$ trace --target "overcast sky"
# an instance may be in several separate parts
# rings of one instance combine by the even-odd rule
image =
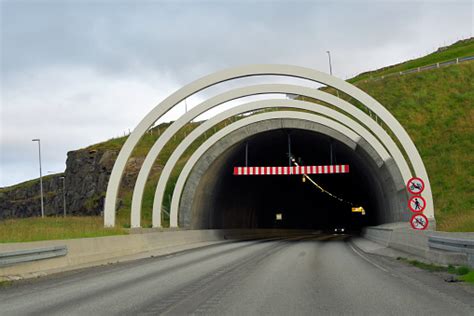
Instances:
[[[43,173],[64,171],[67,152],[121,135],[134,127],[158,103],[181,86],[209,73],[237,65],[259,63],[279,63],[300,65],[328,72],[327,50],[331,50],[334,75],[344,79],[361,72],[419,57],[460,39],[473,36],[473,1],[207,1],[9,1],[1,0],[1,66],[0,187],[38,177],[37,147],[31,138],[42,138]],[[164,119],[169,121],[185,110],[180,107]],[[201,98],[197,96],[188,101],[189,108],[198,103]]]

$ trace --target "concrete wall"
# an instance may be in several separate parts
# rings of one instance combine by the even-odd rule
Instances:
[[[236,146],[250,136],[268,131],[287,128],[307,130],[327,135],[333,138],[354,150],[354,154],[361,158],[364,162],[363,168],[371,182],[374,191],[373,195],[378,207],[378,215],[377,224],[404,221],[408,221],[410,214],[406,206],[408,197],[403,179],[392,159],[384,163],[370,145],[362,139],[356,143],[339,132],[312,122],[288,119],[274,119],[253,124],[240,129],[230,134],[219,141],[208,150],[196,164],[187,180],[180,203],[179,220],[179,226],[195,229],[203,229],[214,227],[212,222],[213,218],[212,213],[219,211],[214,209],[214,197],[211,188],[218,186],[220,179],[219,175],[227,158],[231,156],[236,149]],[[249,212],[247,227],[252,227],[252,213],[250,209],[245,209],[245,205],[238,205],[240,214],[244,212]]]
[[[166,254],[207,245],[227,240],[253,238],[262,238],[291,235],[301,233],[303,230],[275,230],[271,229],[249,230],[243,229],[239,230],[192,230],[170,231],[150,232],[150,230],[141,230],[149,233],[139,233],[127,235],[77,239],[44,241],[17,243],[0,244],[0,253],[23,250],[27,250],[66,245],[69,252],[66,256],[16,264],[0,268],[0,279],[19,278],[35,277],[40,275],[117,262]]]
[[[363,232],[363,237],[383,245],[429,262],[446,265],[471,265],[467,253],[443,251],[430,248],[428,244],[428,240],[430,236],[435,236],[454,237],[474,240],[474,233],[458,233],[438,232],[431,230],[420,231],[412,229],[409,223],[390,223],[392,224],[382,225],[375,227],[366,227]],[[430,223],[430,225],[435,225],[435,223]]]

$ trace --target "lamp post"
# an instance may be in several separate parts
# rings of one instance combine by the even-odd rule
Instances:
[[[331,59],[331,55],[330,51],[326,51],[328,55],[329,66],[330,72],[331,77],[332,75],[332,66]]]
[[[43,194],[43,190],[42,175],[41,156],[41,144],[40,139],[32,139],[32,141],[37,142],[38,142],[39,161],[40,182],[40,189],[41,207],[41,217],[44,218],[44,209]]]
[[[328,59],[329,65],[330,74],[331,76],[333,75],[332,70],[331,54],[330,51],[326,51],[328,55]],[[336,89],[336,92],[338,98],[339,96],[339,90]]]
[[[65,178],[64,176],[60,176],[62,177],[58,177],[62,180],[63,188],[63,207],[64,217],[66,217],[66,191],[65,182]]]

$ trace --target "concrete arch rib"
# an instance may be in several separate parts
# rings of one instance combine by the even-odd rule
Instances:
[[[154,162],[165,145],[180,128],[193,119],[208,110],[223,103],[242,97],[263,94],[278,93],[291,94],[295,94],[319,100],[332,105],[347,113],[357,119],[376,135],[387,149],[402,173],[403,178],[405,182],[412,176],[408,165],[398,147],[386,131],[371,118],[358,108],[347,102],[330,94],[321,91],[306,87],[282,84],[264,84],[260,85],[249,86],[228,91],[205,101],[193,108],[168,127],[165,131],[152,147],[147,155],[137,178],[133,192],[131,214],[131,227],[140,227],[140,215],[144,191],[147,180]],[[157,227],[162,226],[157,222],[155,222]]]
[[[376,161],[379,167],[391,158],[387,151],[377,139],[368,131],[362,126],[341,113],[323,106],[315,104],[311,102],[279,99],[273,100],[265,100],[252,102],[232,108],[215,116],[202,124],[186,137],[175,150],[168,160],[163,169],[155,192],[153,207],[153,227],[161,227],[161,208],[166,185],[173,169],[181,156],[188,147],[205,131],[225,119],[241,113],[271,107],[287,107],[315,112],[330,117],[336,122],[341,122],[344,126],[334,123],[344,131],[348,130],[346,126],[350,129],[351,133],[355,132],[373,147],[374,151],[371,158]],[[400,174],[399,181],[403,187],[403,175]]]
[[[170,227],[177,227],[178,223],[178,212],[181,194],[187,179],[193,167],[202,155],[216,142],[230,133],[244,126],[258,122],[274,119],[282,118],[299,119],[299,120],[316,122],[346,136],[348,140],[343,142],[354,149],[362,138],[346,127],[330,119],[322,117],[317,115],[300,112],[288,111],[280,111],[254,115],[236,122],[219,131],[211,137],[198,148],[185,165],[179,176],[173,193],[170,214]],[[292,101],[295,102],[302,102],[300,101]],[[268,102],[269,106],[272,103]]]
[[[104,226],[110,227],[115,225],[115,214],[117,197],[121,180],[127,161],[136,145],[148,129],[161,117],[178,103],[189,96],[206,88],[222,82],[245,77],[267,75],[277,75],[307,79],[331,86],[349,95],[363,104],[378,116],[392,131],[399,140],[413,165],[416,175],[423,178],[425,182],[425,195],[427,199],[427,207],[425,213],[429,217],[433,217],[433,205],[431,188],[427,173],[421,158],[414,144],[399,122],[378,102],[360,89],[340,79],[318,71],[302,67],[287,65],[249,65],[225,70],[206,76],[191,83],[174,93],[150,111],[134,130],[123,146],[117,158],[109,179],[104,206]]]

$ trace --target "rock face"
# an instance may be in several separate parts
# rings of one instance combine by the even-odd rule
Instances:
[[[83,149],[69,152],[66,163],[66,169],[64,174],[51,175],[43,178],[44,201],[45,215],[63,215],[63,185],[61,177],[65,177],[66,210],[68,215],[98,215],[102,212],[106,188],[118,151],[101,149],[95,150]],[[0,189],[0,219],[37,216],[41,215],[39,178],[14,186]],[[130,158],[122,184],[122,188],[126,191],[133,187],[138,172],[143,162],[143,158]]]

